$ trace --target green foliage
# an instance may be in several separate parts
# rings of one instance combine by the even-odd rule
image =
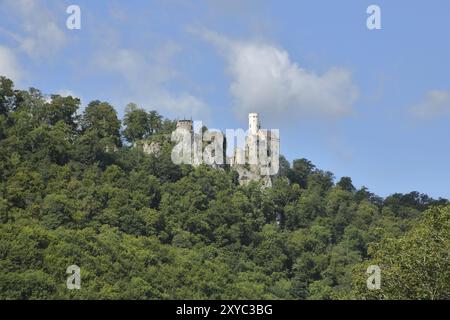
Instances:
[[[124,121],[123,122],[126,128],[123,132],[124,137],[130,142],[132,142],[146,138],[151,135],[153,131],[151,119],[149,114],[144,110],[139,108],[134,104],[128,104],[125,113]],[[160,121],[155,125],[160,126]]]
[[[120,146],[120,134],[119,132],[121,123],[117,116],[117,114],[113,107],[106,102],[97,101],[91,101],[84,111],[81,121],[81,126],[84,132],[93,133],[101,141],[108,142],[113,146]]]
[[[37,89],[15,90],[12,81],[0,76],[0,299],[333,299],[337,298],[368,299],[449,299],[449,261],[448,260],[450,211],[448,199],[435,200],[417,192],[393,195],[383,200],[364,188],[356,190],[348,176],[335,183],[333,174],[318,169],[307,159],[294,160],[292,168],[284,157],[280,158],[281,169],[271,188],[262,190],[258,182],[239,187],[237,173],[229,168],[177,166],[171,160],[170,134],[177,123],[161,117],[156,111],[148,112],[132,104],[126,109],[123,129],[114,109],[108,102],[92,101],[80,116],[76,114],[81,101],[75,98],[51,95],[49,100]],[[379,264],[382,270],[382,290],[367,291],[365,270],[369,264]],[[67,267],[74,264],[81,267],[81,290],[66,289]],[[159,143],[159,154],[145,154],[142,149],[143,141]],[[121,145],[124,138],[134,145]]]
[[[450,205],[440,207],[435,207],[425,212],[419,223],[404,235],[398,238],[384,238],[380,243],[371,245],[369,249],[370,260],[355,266],[354,287],[352,294],[357,298],[376,299],[443,299],[448,300],[450,296],[450,263],[449,259],[450,239]],[[381,281],[380,290],[369,290],[363,286],[362,275],[369,265],[378,265],[381,269]]]

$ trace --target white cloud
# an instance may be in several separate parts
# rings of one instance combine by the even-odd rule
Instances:
[[[228,66],[227,71],[231,78],[230,93],[236,99],[235,112],[241,117],[250,112],[261,112],[268,118],[286,121],[300,117],[317,116],[321,118],[335,119],[353,113],[353,105],[358,95],[357,88],[353,83],[350,71],[343,68],[333,68],[320,75],[304,69],[290,59],[286,51],[273,45],[257,41],[239,41],[231,40],[216,33],[208,31],[201,31],[202,36],[216,47],[225,58]]]
[[[450,92],[442,90],[430,90],[426,95],[422,102],[414,106],[410,109],[411,113],[417,118],[424,119],[430,119],[443,116],[450,116]]]
[[[15,55],[13,51],[9,47],[0,46],[0,75],[5,76],[11,79],[15,82],[19,81],[22,75],[21,67],[20,68]]]
[[[127,22],[130,18],[130,14],[127,8],[120,3],[115,1],[111,2],[108,8],[108,13],[110,17],[118,21]]]
[[[170,65],[170,57],[177,53],[177,48],[169,44],[159,48],[159,52],[150,54],[151,58],[148,57],[143,53],[137,50],[110,47],[104,50],[100,50],[96,55],[95,60],[96,64],[105,70],[116,72],[123,76],[128,82],[134,86],[139,88],[143,86],[154,85],[165,82],[173,78],[176,74]]]
[[[165,86],[178,75],[171,64],[172,57],[181,50],[175,43],[167,42],[151,52],[144,52],[136,50],[109,46],[103,50],[99,50],[95,59],[95,64],[103,70],[119,74],[125,81],[129,89],[130,94],[127,98],[121,98],[130,100],[121,102],[126,103],[132,101],[143,107],[159,110],[164,116],[177,117],[192,117],[198,119],[207,119],[210,115],[210,111],[208,105],[199,98],[187,92],[183,92],[175,93],[168,90]]]
[[[3,0],[9,13],[17,18],[20,30],[2,30],[17,41],[20,49],[33,58],[39,58],[51,56],[66,43],[66,37],[58,21],[51,11],[46,8],[39,0]],[[60,13],[65,15],[65,12]]]
[[[208,105],[202,100],[188,93],[184,92],[180,94],[173,94],[166,91],[162,90],[158,92],[154,92],[154,96],[150,98],[154,106],[161,106],[166,113],[165,115],[175,116],[179,118],[184,117],[192,117],[199,120],[207,120],[210,116],[210,110]]]
[[[68,89],[63,89],[59,90],[55,93],[63,97],[66,97],[71,96],[75,98],[79,98],[79,96],[77,95],[72,91]]]

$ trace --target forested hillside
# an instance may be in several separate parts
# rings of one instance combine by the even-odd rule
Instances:
[[[80,99],[55,95],[45,96],[37,89],[16,90],[11,81],[2,77],[0,84],[0,298],[5,299],[446,299],[450,299],[450,267],[448,258],[450,233],[450,205],[447,199],[433,199],[421,193],[395,194],[384,199],[373,194],[367,188],[355,189],[350,178],[335,179],[332,173],[320,170],[306,159],[295,160],[291,165],[281,156],[279,175],[270,189],[261,189],[257,183],[239,187],[235,171],[173,164],[170,157],[171,145],[165,142],[159,155],[148,155],[132,144],[143,139],[158,139],[173,130],[175,123],[154,112],[147,112],[134,105],[129,106],[122,122],[108,102],[92,101],[80,115]],[[66,268],[74,264],[81,268],[81,290],[66,289]],[[369,291],[366,286],[368,265],[379,265],[381,269],[381,290]]]

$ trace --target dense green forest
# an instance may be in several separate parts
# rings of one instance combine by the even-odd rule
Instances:
[[[348,176],[336,181],[332,173],[320,170],[306,159],[294,160],[292,165],[281,156],[279,174],[274,180],[272,188],[263,189],[255,182],[240,187],[234,170],[173,165],[170,157],[171,143],[165,142],[159,155],[147,155],[136,144],[143,139],[158,139],[173,130],[175,123],[154,111],[149,112],[130,104],[122,121],[108,102],[93,101],[81,112],[79,99],[57,95],[45,96],[37,89],[16,90],[11,80],[1,77],[0,86],[0,298],[5,299],[450,299],[449,241],[450,237],[450,205],[447,199],[433,199],[422,193],[394,194],[385,198],[378,197],[366,188],[356,189]],[[368,265],[378,265],[381,269],[381,290],[368,290],[366,285]],[[74,264],[81,268],[81,290],[68,290],[66,268]]]

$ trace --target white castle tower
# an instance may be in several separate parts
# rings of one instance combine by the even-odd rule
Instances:
[[[231,167],[235,168],[239,174],[239,178],[240,184],[245,184],[251,181],[263,181],[263,187],[270,187],[272,183],[271,177],[274,173],[270,170],[271,166],[275,165],[278,172],[279,141],[278,130],[276,133],[271,130],[265,130],[261,129],[258,113],[248,113],[248,129],[244,149],[236,147],[230,162]]]
[[[248,118],[249,123],[248,130],[248,134],[246,140],[245,155],[247,163],[253,166],[258,166],[258,154],[259,140],[260,126],[259,117],[258,113],[249,113]],[[255,170],[257,167],[252,168]]]
[[[249,134],[252,135],[256,135],[258,132],[260,128],[260,125],[258,113],[249,113],[248,117],[249,123]]]

